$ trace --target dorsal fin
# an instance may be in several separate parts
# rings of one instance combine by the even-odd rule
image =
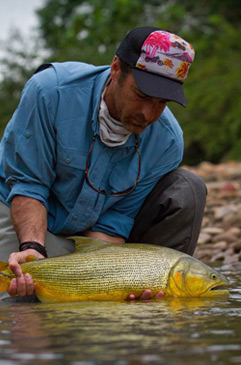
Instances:
[[[30,261],[41,260],[33,255],[28,255],[26,258],[26,262],[32,262]]]
[[[103,247],[111,244],[111,243],[101,240],[88,237],[76,236],[72,236],[74,237],[67,237],[75,241],[76,248],[76,252],[83,252],[93,250],[95,250],[101,247]]]

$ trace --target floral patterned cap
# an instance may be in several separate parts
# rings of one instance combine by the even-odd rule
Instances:
[[[143,93],[150,96],[160,98],[177,102],[186,107],[186,101],[183,88],[183,82],[187,77],[188,71],[192,62],[193,62],[195,53],[193,47],[186,41],[177,35],[154,27],[145,26],[147,27],[138,27],[129,32],[122,42],[116,54],[120,59],[124,61],[132,67],[132,71],[136,84]]]

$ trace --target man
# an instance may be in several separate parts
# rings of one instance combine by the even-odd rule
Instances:
[[[1,143],[0,158],[0,230],[1,260],[9,259],[10,268],[18,277],[11,282],[8,292],[13,296],[34,293],[34,284],[29,274],[23,275],[19,265],[31,254],[39,258],[63,254],[74,252],[74,244],[65,237],[78,234],[113,242],[144,242],[164,245],[193,254],[201,225],[205,201],[206,189],[201,179],[187,171],[177,168],[182,159],[183,149],[182,130],[166,105],[170,100],[186,106],[183,83],[194,57],[194,50],[190,44],[174,34],[152,27],[138,27],[129,32],[118,49],[111,66],[98,67],[77,62],[55,63],[41,66],[25,86],[20,103],[7,127]],[[140,298],[148,298],[152,295],[147,289]],[[135,298],[130,292],[129,298]]]

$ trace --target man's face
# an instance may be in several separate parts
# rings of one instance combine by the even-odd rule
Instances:
[[[167,100],[147,96],[140,91],[136,84],[133,76],[131,72],[122,78],[121,74],[121,70],[117,68],[114,72],[114,78],[112,74],[112,80],[107,93],[106,102],[110,113],[112,117],[122,122],[123,126],[129,131],[136,134],[140,133],[148,126],[156,121],[162,113],[167,104]]]

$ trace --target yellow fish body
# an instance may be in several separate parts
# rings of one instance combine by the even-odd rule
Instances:
[[[164,291],[166,295],[181,297],[207,297],[228,294],[228,290],[219,289],[220,286],[229,284],[227,279],[220,273],[192,257],[169,248],[147,244],[115,244],[83,237],[74,237],[76,245],[76,253],[39,260],[28,256],[28,262],[21,264],[22,271],[31,275],[36,285],[35,293],[41,301],[63,301],[68,302],[86,300],[122,300],[132,293],[137,297],[146,289],[151,289],[153,297],[159,291]],[[7,290],[11,279],[15,277],[9,268],[7,263],[0,262],[0,291]]]

